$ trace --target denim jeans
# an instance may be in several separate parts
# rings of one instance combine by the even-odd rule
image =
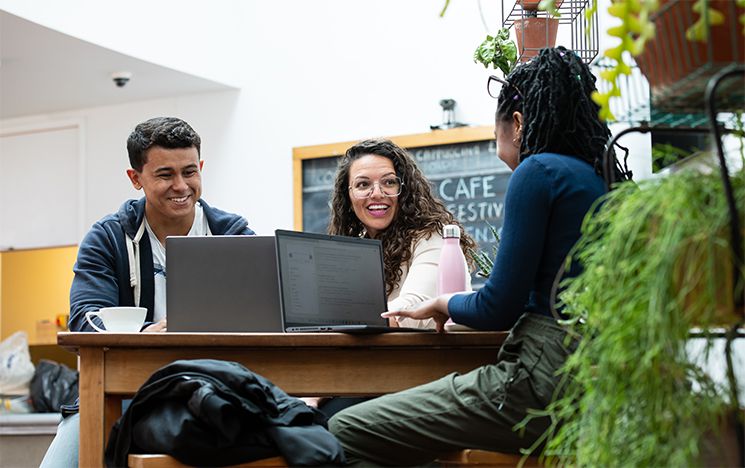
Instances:
[[[79,412],[63,419],[59,424],[56,435],[49,447],[40,465],[40,468],[73,468],[78,466],[79,441],[80,427],[80,419]]]

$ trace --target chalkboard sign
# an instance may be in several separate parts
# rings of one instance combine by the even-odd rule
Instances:
[[[408,149],[431,184],[434,192],[457,218],[478,244],[481,249],[491,254],[495,239],[488,225],[501,228],[504,211],[504,197],[511,170],[496,156],[493,127],[467,127],[389,138],[394,142]],[[294,148],[295,212],[295,230],[326,233],[330,215],[330,202],[338,159],[355,141],[332,144]]]

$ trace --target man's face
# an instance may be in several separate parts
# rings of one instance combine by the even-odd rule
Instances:
[[[146,214],[150,225],[159,224],[168,225],[180,222],[191,224],[193,221],[195,204],[201,195],[201,172],[203,161],[199,161],[199,155],[196,147],[169,149],[155,146],[147,150],[145,155],[147,161],[140,172],[128,168],[127,173],[135,189],[143,189],[146,199]]]

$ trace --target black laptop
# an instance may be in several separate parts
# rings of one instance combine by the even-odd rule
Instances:
[[[167,332],[283,332],[279,299],[275,242],[273,236],[173,236],[166,239],[167,284]]]
[[[352,333],[415,332],[432,332],[428,329],[390,327],[380,314],[387,310],[381,242],[376,240],[281,230],[275,230],[283,327],[286,332],[341,332]]]

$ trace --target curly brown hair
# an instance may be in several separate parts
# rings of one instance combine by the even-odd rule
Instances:
[[[419,168],[411,155],[404,149],[386,139],[368,139],[354,145],[339,159],[332,198],[332,212],[328,232],[333,235],[356,236],[367,235],[363,225],[354,213],[349,192],[349,174],[352,163],[363,156],[374,155],[387,158],[392,161],[396,174],[403,182],[402,192],[398,197],[398,208],[395,219],[377,238],[382,241],[387,296],[391,294],[400,280],[402,273],[401,266],[410,263],[414,243],[423,238],[428,238],[435,233],[441,233],[444,224],[455,224],[461,227],[460,245],[465,254],[471,249],[475,250],[476,244],[463,227],[447,209],[444,204],[433,195],[430,184]],[[466,255],[471,266],[470,256]]]

